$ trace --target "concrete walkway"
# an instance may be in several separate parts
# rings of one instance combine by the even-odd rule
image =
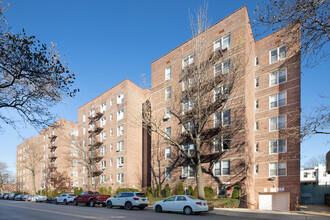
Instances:
[[[212,214],[226,216],[231,216],[240,217],[243,219],[279,219],[302,220],[306,220],[312,219],[310,220],[319,219],[330,219],[330,213],[326,210],[328,210],[328,207],[321,207],[317,206],[319,207],[309,207],[304,210],[300,211],[292,211],[288,212],[280,211],[271,211],[259,210],[239,208],[216,208],[208,213]]]

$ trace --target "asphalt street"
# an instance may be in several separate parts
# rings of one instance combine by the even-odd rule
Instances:
[[[118,208],[108,209],[101,206],[89,207],[81,205],[77,206],[69,205],[59,205],[45,203],[25,202],[16,201],[0,200],[0,220],[13,219],[35,220],[42,219],[53,220],[87,219],[131,219],[160,220],[169,220],[178,219],[182,220],[189,219],[207,219],[205,220],[214,219],[243,219],[240,217],[220,216],[206,213],[198,215],[193,215],[187,216],[183,214],[175,213],[157,213],[150,209],[141,210],[137,209],[130,210],[126,210]]]

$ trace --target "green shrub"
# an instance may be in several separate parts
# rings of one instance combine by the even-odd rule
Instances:
[[[154,197],[154,191],[152,187],[149,187],[147,192],[147,196],[150,197]]]
[[[234,189],[232,194],[232,198],[235,199],[239,199],[240,184],[239,182],[236,182],[234,186]]]
[[[100,187],[99,190],[100,195],[106,195],[107,194],[107,190],[106,187]]]
[[[115,193],[116,195],[121,192],[139,192],[139,190],[138,189],[128,188],[122,188],[118,187]]]
[[[78,187],[75,187],[74,189],[74,193],[75,195],[79,195],[80,194],[79,191]]]
[[[81,186],[78,192],[79,192],[80,195],[83,191],[82,187]]]
[[[188,195],[193,195],[193,189],[191,185],[189,185],[188,190]]]
[[[111,197],[112,193],[112,187],[110,185],[108,188],[107,195],[110,195]]]
[[[205,198],[208,199],[212,199],[215,195],[214,196],[214,192],[212,188],[213,187],[204,187]]]
[[[166,184],[164,190],[165,193],[165,197],[169,197],[171,194],[171,190],[169,184]]]
[[[198,190],[196,185],[193,191],[193,195],[192,193],[193,197],[198,198]]]
[[[156,193],[156,197],[161,197],[161,188],[159,183],[157,186]]]
[[[176,194],[179,195],[184,195],[184,190],[182,182],[181,184],[180,182],[177,188]]]

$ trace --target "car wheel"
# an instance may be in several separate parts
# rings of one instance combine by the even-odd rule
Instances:
[[[78,206],[78,204],[77,200],[74,200],[73,204],[75,205],[73,206]]]
[[[102,205],[102,207],[106,207],[107,206],[105,202],[103,202]]]
[[[65,204],[63,205],[68,205],[66,198],[63,202]]]
[[[192,214],[192,210],[191,207],[187,206],[183,208],[185,209],[183,210],[186,215],[188,215]]]
[[[91,199],[89,203],[90,208],[91,207],[94,207],[95,205],[95,203],[93,199]]]
[[[109,209],[113,207],[112,204],[111,200],[110,202],[109,200],[107,203],[107,208],[109,208]]]
[[[132,203],[130,202],[126,202],[125,205],[125,209],[127,210],[131,210],[132,208]]]
[[[54,203],[57,204],[58,204],[57,200],[55,199]]]
[[[159,205],[158,204],[155,208],[155,210],[157,213],[161,213],[162,211],[162,207]]]

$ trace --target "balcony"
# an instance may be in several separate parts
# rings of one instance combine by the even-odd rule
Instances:
[[[89,151],[90,150],[94,150],[99,148],[103,143],[103,142],[98,141],[94,143],[89,145],[90,147]]]
[[[98,176],[99,176],[104,172],[101,170],[97,170],[93,171],[93,175],[92,173],[93,177]]]
[[[99,120],[103,115],[103,113],[99,112],[94,115],[96,116],[91,116],[87,118],[92,122],[95,122]]]
[[[50,151],[50,152],[54,152],[56,150],[57,146],[51,146],[49,147]]]
[[[103,156],[96,156],[92,159],[96,162],[94,163],[100,162],[103,158]]]
[[[94,136],[100,134],[103,129],[102,127],[97,127],[93,130],[88,130],[89,134],[90,133],[89,137]]]
[[[58,168],[56,166],[52,165],[50,165],[49,168],[50,171],[52,172],[56,170]]]
[[[51,153],[49,157],[50,161],[50,162],[54,162],[57,158],[53,152],[52,155]]]
[[[51,142],[56,141],[54,140],[58,137],[55,135],[51,135],[49,138]]]

